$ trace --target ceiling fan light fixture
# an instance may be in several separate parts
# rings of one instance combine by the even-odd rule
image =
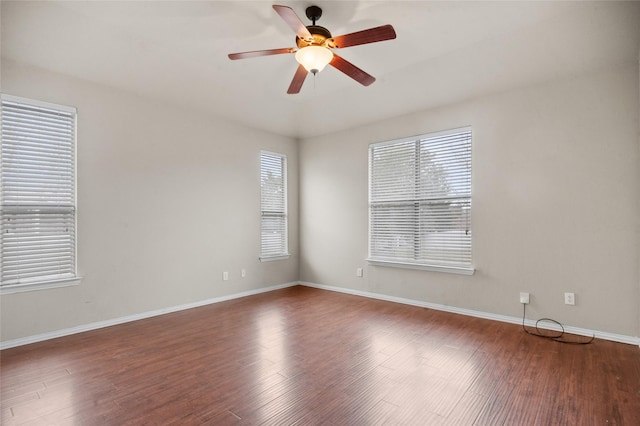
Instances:
[[[296,61],[300,64],[309,72],[315,74],[323,70],[327,64],[331,62],[334,55],[328,48],[320,46],[311,45],[299,49],[295,55]]]
[[[299,64],[287,92],[289,94],[298,94],[309,72],[315,75],[329,64],[334,68],[364,86],[369,86],[375,81],[374,77],[338,55],[333,53],[333,49],[337,49],[379,42],[396,38],[396,33],[392,26],[388,24],[338,36],[333,36],[329,30],[321,26],[316,25],[316,21],[322,16],[322,8],[315,6],[306,7],[306,16],[312,21],[312,25],[305,25],[291,7],[282,5],[273,5],[272,7],[295,33],[297,50],[293,48],[281,48],[233,53],[227,56],[232,60],[265,56],[295,53],[296,60]]]

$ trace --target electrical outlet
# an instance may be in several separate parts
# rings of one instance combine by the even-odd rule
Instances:
[[[564,294],[564,300],[566,305],[575,305],[575,295],[576,294],[567,292],[565,293]]]
[[[521,292],[520,295],[520,303],[525,304],[529,304],[530,302],[530,297],[529,293],[525,292]]]
[[[359,277],[363,277],[363,268],[357,268],[356,271],[356,276]]]
[[[229,274],[226,270],[225,272],[224,270],[222,279],[225,281],[227,281],[229,278]]]
[[[244,278],[246,277],[246,271],[245,269],[241,269],[241,277]]]

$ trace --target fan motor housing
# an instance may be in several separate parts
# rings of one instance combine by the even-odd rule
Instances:
[[[312,25],[306,27],[313,37],[313,41],[306,40],[296,37],[296,45],[300,48],[306,47],[312,45],[331,47],[332,46],[328,46],[329,42],[332,38],[330,31],[325,28],[321,26]]]

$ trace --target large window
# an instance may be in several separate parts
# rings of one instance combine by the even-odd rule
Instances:
[[[285,155],[262,151],[260,164],[261,186],[261,252],[260,259],[264,261],[283,259],[289,256],[288,249],[287,222],[287,160]]]
[[[469,274],[473,273],[472,260],[471,205],[471,129],[460,129],[370,145],[369,154],[369,214],[370,236],[369,261],[375,264],[410,267]]]
[[[0,284],[3,292],[35,287],[63,285],[76,280],[76,235],[75,162],[76,108],[67,107],[2,95],[0,199],[1,218],[0,233]]]

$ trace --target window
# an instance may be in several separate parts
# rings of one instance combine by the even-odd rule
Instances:
[[[34,287],[38,288],[72,284],[76,278],[76,253],[75,156],[76,110],[73,108],[2,95],[0,199],[1,218],[0,231],[0,284],[3,292],[18,290]]]
[[[283,259],[288,258],[287,213],[287,160],[285,155],[262,151],[260,164],[261,176],[261,253],[260,257],[262,261]]]
[[[369,152],[369,222],[370,230],[369,261],[373,264],[396,266],[469,274],[473,273],[471,254],[472,243],[471,224],[471,128],[460,129],[370,145]]]

